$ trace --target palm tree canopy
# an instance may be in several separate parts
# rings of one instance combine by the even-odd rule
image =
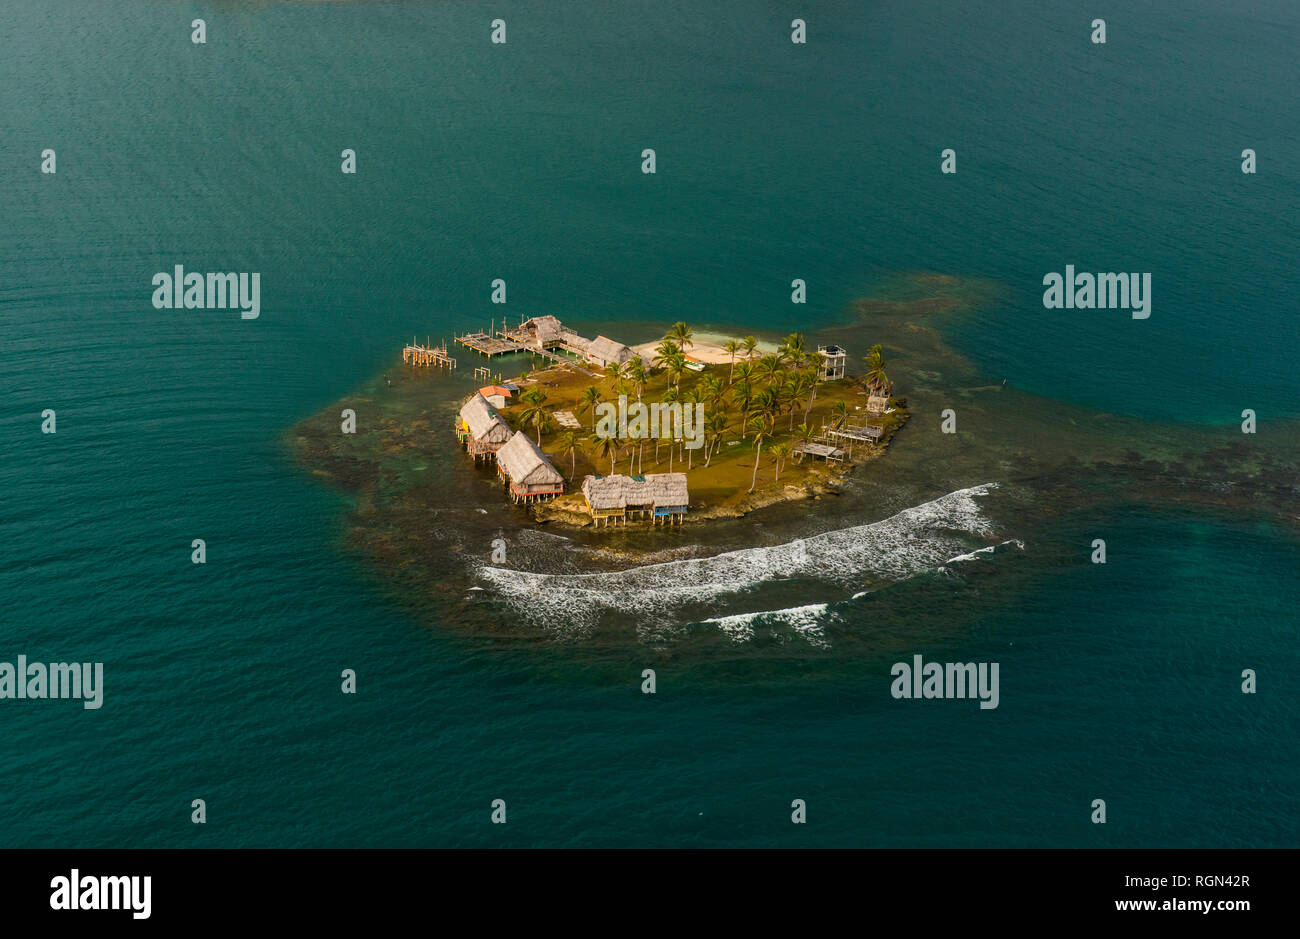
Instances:
[[[680,321],[672,325],[664,339],[673,340],[682,348],[688,347],[692,345],[693,329],[684,322]]]

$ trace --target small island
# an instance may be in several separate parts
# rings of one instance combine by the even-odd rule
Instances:
[[[786,611],[799,624],[834,629],[835,603],[859,603],[891,584],[956,564],[969,575],[1021,576],[1021,563],[983,565],[1010,546],[1050,544],[1058,526],[1125,503],[1193,505],[1294,530],[1300,474],[1292,422],[1262,445],[1236,425],[1189,425],[1100,412],[1016,388],[1015,376],[989,375],[943,340],[943,325],[990,307],[1002,289],[991,282],[925,272],[901,272],[881,281],[848,309],[852,317],[803,338],[760,333],[752,344],[727,332],[631,321],[587,329],[633,340],[585,339],[550,316],[455,338],[464,347],[496,341],[481,359],[438,339],[411,342],[404,357],[286,429],[287,451],[340,505],[339,549],[363,559],[397,601],[421,610],[434,623],[515,639],[520,625],[624,636],[632,609],[639,634],[662,637],[685,621],[748,630],[754,610]],[[695,403],[705,404],[704,439],[695,450],[674,439],[602,439],[595,432],[603,413],[641,403]],[[843,463],[796,452],[807,427],[845,457]],[[960,412],[961,433],[946,432],[939,418],[948,408]],[[879,426],[879,437],[862,441],[841,434]],[[826,592],[808,594],[806,580],[819,581]],[[891,379],[907,382],[904,401]],[[879,461],[851,475],[851,465]]]
[[[790,333],[780,344],[761,343],[752,336],[714,341],[701,337],[685,322],[674,323],[659,341],[631,347],[602,336],[588,341],[549,315],[522,321],[518,327],[456,337],[457,342],[485,357],[525,351],[542,357],[543,367],[507,379],[480,366],[475,375],[489,380],[463,403],[454,420],[454,434],[472,460],[493,465],[510,499],[528,508],[536,520],[578,526],[672,525],[708,518],[735,517],[774,502],[813,497],[833,492],[853,466],[880,457],[908,416],[905,398],[896,398],[881,345],[871,346],[862,360],[866,368],[859,377],[848,375],[849,351],[838,344],[809,349],[801,333]]]

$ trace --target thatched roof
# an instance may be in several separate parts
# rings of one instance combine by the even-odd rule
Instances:
[[[651,497],[650,501],[657,506],[685,506],[689,504],[689,496],[687,478],[685,473],[665,473],[661,474],[646,474],[644,486],[646,493]]]
[[[559,319],[551,314],[528,319],[520,328],[524,330],[531,330],[540,342],[547,343],[561,339],[562,328]]]
[[[597,476],[587,475],[582,483],[582,493],[591,507],[597,510],[622,509],[627,507],[629,489],[633,481],[629,477],[621,475],[605,476]]]
[[[663,474],[647,474],[641,479],[620,475],[598,477],[589,475],[583,480],[582,493],[594,510],[624,509],[630,506],[685,506],[689,504],[687,477],[684,473],[667,473]]]
[[[462,407],[459,413],[461,419],[467,427],[471,436],[476,440],[493,443],[504,443],[510,438],[511,430],[498,413],[481,394],[475,393]]]
[[[544,452],[523,432],[517,432],[496,453],[497,466],[506,473],[514,485],[531,485],[562,484],[564,478],[553,466]]]
[[[588,354],[606,364],[615,363],[622,365],[632,358],[633,354],[629,347],[603,336],[598,336],[588,344]]]

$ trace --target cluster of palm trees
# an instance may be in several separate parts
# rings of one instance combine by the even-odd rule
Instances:
[[[705,467],[709,465],[729,430],[738,430],[741,442],[751,438],[756,453],[750,492],[757,486],[757,475],[765,445],[774,464],[776,482],[795,445],[789,441],[774,441],[781,417],[786,417],[786,431],[804,443],[817,435],[807,422],[816,396],[818,369],[815,357],[808,353],[803,335],[794,332],[787,336],[776,352],[757,357],[758,341],[751,335],[742,340],[728,340],[723,347],[730,359],[726,383],[715,375],[703,375],[695,385],[683,393],[680,382],[686,368],[685,349],[692,344],[692,329],[680,321],[669,330],[657,348],[653,365],[666,371],[671,382],[663,397],[664,402],[706,403]],[[725,397],[741,416],[735,427],[721,405]],[[600,391],[589,387],[583,397],[592,409]],[[629,363],[633,375],[644,371],[638,358]],[[802,422],[796,430],[794,418],[802,410]],[[637,382],[638,400],[643,380]],[[737,355],[744,357],[737,365]]]
[[[666,373],[669,381],[660,399],[662,403],[705,404],[705,440],[700,454],[707,468],[729,433],[738,433],[740,441],[749,441],[756,452],[749,492],[755,491],[762,454],[766,451],[774,467],[776,482],[797,443],[811,441],[818,433],[807,422],[817,394],[818,364],[816,356],[808,352],[802,334],[790,333],[775,352],[758,356],[758,342],[753,336],[727,342],[723,347],[730,359],[725,382],[720,374],[705,373],[684,389],[681,381],[688,369],[686,352],[693,344],[693,329],[684,322],[677,322],[665,333],[649,366],[638,356],[621,365],[613,363],[606,368],[607,389],[603,382],[586,387],[579,398],[577,412],[590,420],[594,432],[596,408],[602,401],[624,395],[640,400],[654,370]],[[559,456],[570,459],[571,477],[576,474],[576,457],[589,451],[593,461],[608,462],[611,476],[624,455],[629,459],[629,472],[641,472],[646,440],[624,440],[567,429],[558,437]],[[525,407],[520,416],[523,425],[535,429],[540,444],[542,432],[551,429],[551,414],[543,407],[548,397],[538,388],[519,395]],[[692,470],[696,451],[686,447],[684,440],[665,441],[654,439],[654,463],[659,465],[661,444],[668,442],[668,472],[679,458]],[[867,355],[873,389],[888,382],[879,345]],[[832,410],[832,417],[839,427],[848,419],[847,406],[840,400]],[[795,426],[796,414],[802,422]]]

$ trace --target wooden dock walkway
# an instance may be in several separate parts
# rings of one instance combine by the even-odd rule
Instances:
[[[413,337],[412,342],[403,348],[403,362],[411,365],[446,367],[450,370],[456,368],[457,364],[456,359],[448,354],[445,342],[442,346],[434,347],[427,340],[425,345],[419,345]]]
[[[478,332],[455,337],[455,341],[472,350],[488,357],[522,351],[528,351],[526,347],[516,341],[506,338],[495,338],[483,332]]]
[[[539,349],[534,346],[524,344],[508,336],[504,331],[498,330],[495,336],[491,336],[484,332],[471,333],[454,337],[455,341],[472,350],[490,358],[499,354],[522,353],[538,356],[560,365],[571,367],[591,377],[599,378],[604,377],[603,373],[590,371],[573,359],[559,354],[549,349]]]

